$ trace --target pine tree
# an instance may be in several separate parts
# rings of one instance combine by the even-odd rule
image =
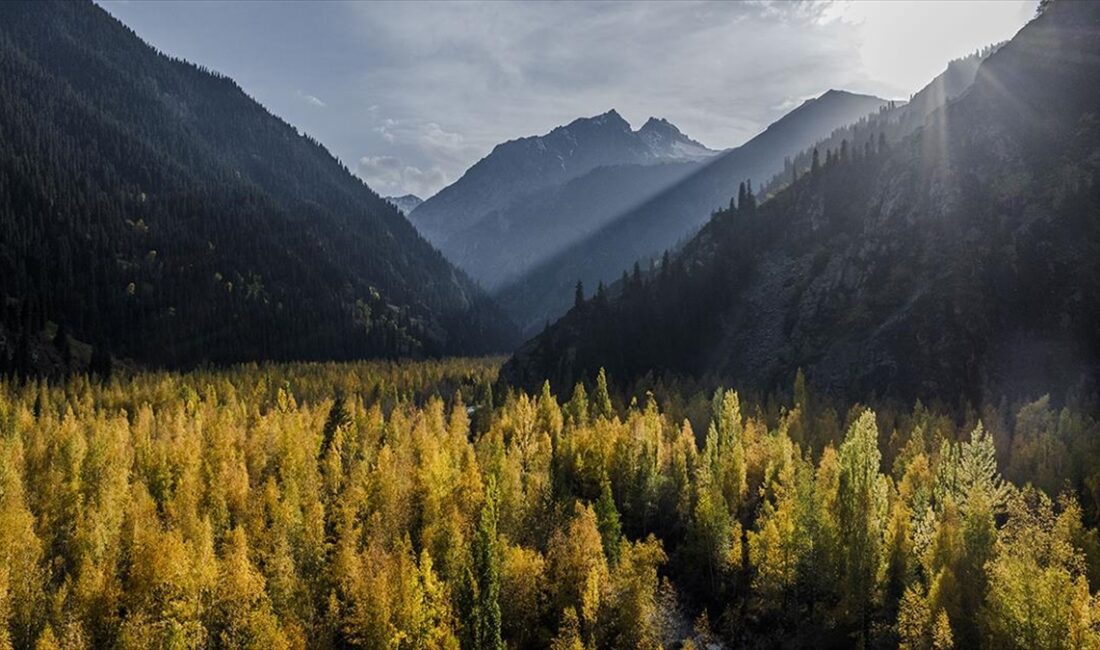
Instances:
[[[604,550],[610,566],[614,567],[618,562],[620,550],[620,542],[622,534],[620,519],[612,494],[610,481],[605,471],[601,480],[601,491],[600,496],[595,505],[595,511],[601,538],[603,543]]]
[[[338,394],[335,398],[327,416],[322,435],[322,441],[318,457],[324,457],[331,445],[338,431],[350,424],[350,417],[345,408],[343,394]]]
[[[597,376],[596,386],[591,405],[591,413],[592,417],[610,419],[614,417],[614,411],[610,397],[607,379],[605,370],[601,367]]]
[[[589,404],[586,390],[582,382],[578,382],[575,386],[570,401],[566,404],[565,409],[566,421],[577,427],[585,425],[589,422],[590,414]]]
[[[497,534],[497,505],[498,497],[495,479],[490,478],[480,516],[473,549],[474,557],[474,570],[477,586],[477,620],[475,624],[475,639],[477,648],[489,650],[502,650],[504,646],[501,635],[500,580],[500,559],[499,542]]]

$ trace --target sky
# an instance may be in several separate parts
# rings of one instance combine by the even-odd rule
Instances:
[[[975,1],[699,2],[272,2],[99,0],[99,4],[159,50],[231,76],[253,99],[322,143],[380,194],[430,196],[459,177],[500,142],[545,132],[579,117],[598,115],[614,108],[637,129],[651,116],[666,118],[691,137],[717,150],[740,145],[803,101],[833,88],[904,100],[944,69],[949,61],[1013,36],[1035,13],[1036,0]]]

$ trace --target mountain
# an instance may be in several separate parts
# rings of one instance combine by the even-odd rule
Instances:
[[[652,196],[606,222],[601,228],[538,265],[516,281],[494,293],[503,308],[529,335],[563,314],[571,303],[575,284],[579,279],[591,291],[599,282],[610,283],[637,261],[659,255],[695,232],[717,208],[728,204],[737,191],[739,183],[748,179],[764,180],[783,169],[784,159],[833,131],[887,105],[887,101],[876,97],[831,90],[817,98],[806,101],[745,144],[706,161],[677,182],[655,192]]]
[[[650,117],[647,121],[636,133],[647,146],[653,157],[660,160],[678,160],[697,161],[706,160],[719,152],[710,149],[683,134],[677,127],[664,118]]]
[[[487,352],[507,347],[513,330],[484,294],[416,233],[411,224],[317,143],[251,100],[231,79],[159,53],[92,2],[11,2],[0,4],[0,296],[2,307],[0,363],[30,368],[49,332],[63,349],[81,341],[141,363],[174,366],[262,359],[318,359]]]
[[[581,241],[617,217],[699,169],[702,163],[685,161],[647,164],[632,164],[601,166],[568,181],[525,194],[509,205],[486,216],[471,226],[449,237],[443,247],[452,262],[466,270],[490,292],[514,282],[540,264]]]
[[[423,199],[413,194],[407,194],[402,196],[386,196],[385,200],[394,205],[402,214],[407,216],[423,202]]]
[[[454,183],[416,209],[409,217],[452,261],[491,291],[512,281],[540,263],[588,235],[621,213],[693,172],[703,161],[718,153],[689,138],[665,119],[650,118],[637,132],[614,110],[595,117],[578,119],[547,134],[501,144]]]
[[[504,381],[532,387],[548,375],[560,389],[605,367],[612,377],[628,383],[649,375],[711,377],[747,389],[769,390],[788,385],[802,367],[811,386],[848,397],[939,398],[976,404],[1013,396],[1094,390],[1100,370],[1100,148],[1100,4],[1057,1],[981,64],[971,89],[937,112],[911,137],[872,151],[846,150],[758,207],[719,212],[671,263],[609,295],[583,302],[542,335],[526,343],[501,370]]]

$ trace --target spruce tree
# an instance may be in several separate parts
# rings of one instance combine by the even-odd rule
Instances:
[[[611,419],[614,415],[614,411],[610,397],[605,369],[601,367],[598,373],[595,392],[593,396],[592,405],[592,417],[601,418]]]
[[[473,551],[474,576],[476,581],[477,593],[476,621],[474,625],[476,648],[488,650],[503,650],[504,646],[501,634],[500,583],[500,554],[497,527],[497,489],[495,479],[490,478],[480,516]]]
[[[613,567],[618,563],[620,551],[620,540],[622,535],[620,517],[613,498],[610,481],[605,470],[601,479],[601,491],[600,496],[595,505],[595,512],[604,549],[609,564]]]

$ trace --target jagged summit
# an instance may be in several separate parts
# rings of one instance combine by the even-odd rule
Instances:
[[[647,144],[656,157],[678,159],[692,159],[699,160],[708,158],[718,153],[686,135],[677,127],[666,119],[662,118],[650,117],[640,129],[636,132]]]
[[[639,132],[650,131],[671,131],[680,134],[679,129],[665,118],[659,118],[651,116],[639,130]]]
[[[450,258],[456,260],[478,279],[491,284],[492,279],[469,264],[463,265],[463,254],[453,246],[452,238],[490,216],[502,214],[523,197],[531,193],[566,183],[601,167],[697,161],[706,159],[718,153],[689,138],[667,120],[651,120],[636,132],[616,109],[612,108],[600,114],[575,119],[544,134],[520,138],[499,144],[484,158],[474,165],[457,181],[426,201],[412,215],[415,225]]]
[[[830,394],[854,399],[870,394],[903,402],[939,400],[980,405],[1042,395],[1092,394],[1100,381],[1100,229],[1100,196],[1096,189],[1100,135],[1094,115],[1100,98],[1100,8],[1095,3],[1055,2],[979,66],[973,83],[953,101],[933,102],[966,85],[964,76],[933,84],[930,100],[910,112],[921,125],[900,139],[880,138],[882,126],[866,120],[853,127],[846,154],[829,156],[763,203],[723,209],[651,276],[609,289],[600,300],[582,303],[522,347],[500,371],[503,381],[537,389],[546,378],[559,392],[603,370],[625,384],[687,375],[763,393],[790,385],[800,369],[809,384]],[[789,142],[807,141],[806,117],[821,109],[833,110],[830,93],[777,123],[757,140],[795,131]],[[721,165],[750,147],[751,142],[711,164],[684,184],[703,194],[702,180],[714,169],[725,178],[747,177]],[[574,258],[550,260],[548,269],[567,268],[589,288],[591,275],[579,274],[570,259],[592,259],[611,246],[585,245]],[[681,216],[688,211],[664,197],[646,214]],[[642,221],[628,216],[631,236],[636,242]],[[606,237],[622,250],[626,236]],[[555,292],[568,300],[568,283]],[[524,296],[539,287],[527,282]],[[507,291],[500,300],[510,310]]]

